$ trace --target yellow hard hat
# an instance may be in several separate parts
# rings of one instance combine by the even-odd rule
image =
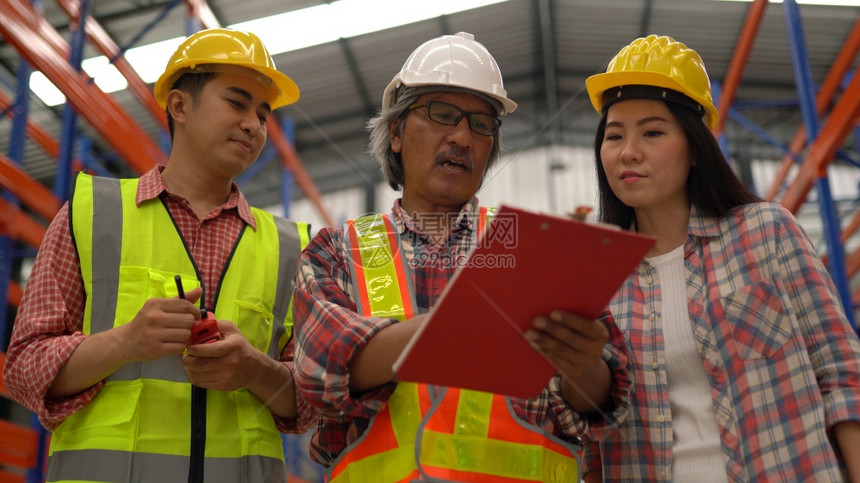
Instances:
[[[298,87],[291,79],[276,69],[273,59],[259,38],[252,33],[220,28],[215,28],[200,31],[188,37],[177,49],[168,62],[164,72],[155,83],[154,92],[156,100],[162,108],[166,108],[167,94],[181,75],[188,72],[211,72],[233,67],[243,67],[254,71],[264,77],[263,81],[269,86],[269,103],[273,110],[297,101],[300,94]]]
[[[601,114],[605,103],[604,92],[617,87],[613,94],[623,99],[624,86],[649,86],[673,90],[693,100],[690,107],[700,111],[707,126],[712,130],[717,124],[718,114],[713,102],[709,78],[701,57],[692,49],[668,36],[649,35],[635,40],[619,51],[609,64],[605,73],[590,76],[586,81],[586,87],[594,108]],[[631,97],[643,97],[635,95]]]

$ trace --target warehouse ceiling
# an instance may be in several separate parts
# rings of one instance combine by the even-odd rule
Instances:
[[[503,130],[505,153],[557,143],[590,146],[597,118],[583,89],[586,77],[603,70],[610,58],[633,38],[653,33],[670,35],[698,51],[706,63],[712,81],[722,82],[735,52],[751,3],[701,0],[512,0],[275,55],[275,65],[298,83],[302,95],[298,103],[275,113],[293,127],[296,152],[319,190],[323,193],[354,186],[363,186],[379,178],[378,170],[367,155],[364,124],[381,102],[382,91],[413,49],[430,38],[462,31],[470,32],[493,53],[502,71],[509,96],[519,103],[516,113],[504,119]],[[734,120],[727,121],[726,130],[733,155],[741,161],[782,156],[778,144],[788,144],[801,122],[784,6],[772,3],[767,7],[735,97],[735,110],[768,134],[768,143]],[[118,45],[128,48],[185,35],[189,2],[154,0],[92,0],[92,15]],[[800,5],[802,26],[813,82],[821,83],[857,21],[860,7]],[[228,26],[260,17],[327,3],[308,0],[208,0],[208,4],[220,25]],[[267,206],[280,202],[279,162],[264,153],[259,171],[242,185],[252,204]],[[164,145],[165,134],[151,114],[127,90],[111,94],[156,144]],[[23,158],[26,172],[51,188],[56,170],[56,160],[35,143],[28,140]],[[92,140],[93,153],[115,174],[135,174],[83,118],[78,121],[80,131]],[[13,97],[20,57],[16,49],[0,38],[0,90]],[[59,140],[63,114],[63,106],[47,107],[33,95],[29,117]],[[74,24],[54,0],[42,0],[43,17],[68,43]],[[10,141],[11,119],[0,119],[0,150],[6,154]],[[423,1],[404,0],[399,4],[405,9],[422,9]],[[856,140],[848,140],[843,148],[857,158]],[[84,58],[101,55],[94,47],[87,45]]]

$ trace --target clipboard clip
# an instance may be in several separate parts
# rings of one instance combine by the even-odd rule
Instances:
[[[568,214],[568,217],[574,220],[582,222],[586,221],[588,214],[594,210],[591,206],[584,205],[580,205],[575,208],[573,212]]]

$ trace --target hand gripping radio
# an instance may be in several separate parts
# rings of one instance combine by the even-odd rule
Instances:
[[[191,330],[191,336],[187,345],[203,344],[213,342],[221,339],[222,337],[217,325],[217,321],[211,312],[207,311],[205,308],[200,310],[201,314],[201,319],[195,322],[195,324]]]
[[[200,308],[201,319],[196,321],[191,330],[191,336],[187,344],[188,346],[193,345],[214,342],[223,338],[217,326],[217,321],[211,312],[204,308]],[[185,296],[180,275],[175,275],[175,281],[180,299],[185,299]]]

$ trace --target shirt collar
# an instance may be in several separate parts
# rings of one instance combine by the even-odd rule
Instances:
[[[452,234],[463,230],[476,231],[475,214],[479,212],[478,197],[472,197],[472,199],[465,203],[460,209],[452,226]],[[392,210],[393,219],[399,233],[410,231],[420,235],[425,235],[418,227],[412,217],[403,210],[400,197],[394,203]]]
[[[156,199],[163,193],[168,194],[187,205],[187,200],[180,196],[170,192],[163,179],[162,173],[165,167],[164,165],[158,165],[143,174],[140,178],[135,200],[137,207],[147,201]],[[227,201],[219,207],[223,211],[235,208],[239,217],[254,230],[256,230],[256,222],[251,212],[250,207],[246,199],[239,189],[235,182],[232,182],[230,195]]]
[[[702,238],[716,237],[720,235],[720,219],[706,215],[700,211],[694,204],[691,209],[688,225],[688,234]]]

